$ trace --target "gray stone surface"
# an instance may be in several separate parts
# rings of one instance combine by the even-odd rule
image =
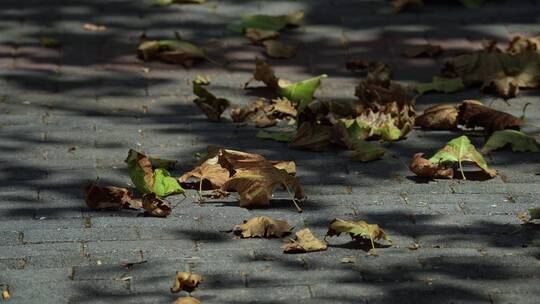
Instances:
[[[446,58],[479,47],[484,40],[505,41],[516,34],[540,35],[540,3],[536,1],[493,1],[474,11],[450,3],[429,5],[398,14],[391,13],[385,0],[211,1],[203,5],[178,5],[165,8],[152,7],[150,0],[65,0],[31,1],[0,0],[0,241],[0,289],[8,286],[13,298],[7,303],[171,303],[177,296],[168,292],[176,271],[192,271],[202,274],[205,280],[193,295],[208,303],[538,303],[540,247],[538,226],[521,224],[515,215],[540,204],[540,154],[499,151],[487,156],[488,163],[501,173],[490,181],[419,181],[405,166],[415,152],[431,153],[459,133],[414,131],[405,141],[385,145],[390,152],[381,160],[367,164],[351,162],[341,150],[316,153],[288,149],[281,143],[256,139],[254,127],[209,123],[192,103],[191,82],[199,73],[211,76],[214,93],[239,105],[253,100],[260,90],[242,90],[242,86],[251,76],[255,56],[263,56],[260,49],[225,27],[245,14],[283,14],[300,8],[306,12],[306,26],[283,32],[283,39],[300,44],[298,57],[286,61],[270,60],[278,74],[295,81],[323,72],[329,75],[316,95],[323,100],[352,100],[358,76],[345,70],[344,64],[348,57],[385,61],[394,67],[396,79],[405,84],[429,81]],[[308,196],[301,214],[294,211],[285,192],[278,192],[270,210],[237,208],[236,197],[197,205],[197,193],[189,189],[186,195],[170,198],[176,207],[168,219],[142,217],[136,211],[100,212],[87,209],[83,200],[83,184],[99,177],[102,184],[125,185],[130,183],[123,161],[129,148],[181,161],[175,176],[189,169],[210,143],[262,154],[271,159],[296,160],[299,176]],[[372,256],[346,236],[330,238],[328,251],[308,254],[284,255],[280,248],[282,240],[236,239],[228,232],[234,225],[259,214],[287,220],[298,229],[308,227],[321,238],[332,218],[359,219],[381,225],[395,241],[391,247],[378,249],[378,256]],[[158,38],[173,37],[174,31],[203,47],[221,66],[206,62],[192,68],[138,60],[134,54],[140,34]],[[527,119],[540,125],[539,91],[524,91],[520,97],[507,101],[471,90],[454,94],[431,94],[418,98],[418,111],[434,104],[477,98],[497,109],[519,115],[528,102]],[[434,59],[406,59],[400,53],[405,46],[425,42],[440,44],[448,51]],[[40,36],[62,40],[62,48],[48,49],[38,46]],[[107,31],[95,34],[81,28],[87,22],[107,25]],[[356,259],[354,264],[340,263],[343,257]],[[476,145],[484,143],[481,137],[471,137]],[[415,250],[408,248],[416,243],[421,246]]]

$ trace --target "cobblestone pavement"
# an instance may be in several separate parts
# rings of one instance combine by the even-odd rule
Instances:
[[[321,99],[352,99],[357,76],[343,69],[346,56],[382,60],[394,66],[397,80],[405,84],[429,81],[447,56],[479,47],[484,39],[506,40],[517,34],[540,34],[540,1],[504,1],[489,3],[479,10],[468,10],[456,5],[434,5],[396,15],[388,13],[386,1],[321,0],[291,1],[211,1],[204,5],[187,5],[156,8],[143,1],[113,0],[1,0],[0,11],[0,284],[7,284],[13,297],[6,303],[168,303],[177,297],[169,293],[175,271],[187,270],[203,274],[204,282],[193,295],[207,303],[538,303],[540,288],[538,228],[521,225],[515,214],[540,205],[540,154],[497,152],[488,157],[488,163],[502,173],[496,179],[482,182],[445,181],[419,182],[405,166],[415,152],[433,152],[458,133],[414,131],[408,139],[386,146],[391,152],[381,160],[365,164],[350,161],[342,151],[315,153],[287,149],[283,144],[256,139],[254,128],[208,122],[192,104],[191,82],[198,73],[211,76],[213,92],[238,104],[253,100],[258,91],[241,89],[250,76],[260,49],[250,45],[242,36],[228,31],[225,26],[247,13],[279,14],[302,8],[308,17],[306,26],[284,33],[284,39],[300,43],[299,55],[293,60],[271,61],[279,75],[295,80],[322,73],[330,75],[317,94]],[[130,147],[153,155],[178,159],[182,166],[173,174],[180,175],[195,163],[195,153],[204,151],[208,144],[222,145],[265,155],[271,159],[296,160],[299,175],[308,197],[301,215],[292,208],[285,193],[279,193],[268,210],[238,208],[234,199],[197,205],[195,192],[171,198],[177,206],[170,218],[140,218],[136,212],[98,212],[87,209],[82,197],[84,183],[99,177],[103,184],[124,185],[130,182],[123,161]],[[235,240],[226,230],[254,215],[266,215],[285,220],[298,228],[308,227],[321,237],[332,218],[361,219],[380,224],[395,241],[392,247],[378,249],[379,257],[369,256],[346,237],[332,239],[326,252],[286,256],[280,249],[281,240]],[[165,64],[140,62],[134,55],[139,36],[144,30],[149,37],[173,37],[173,32],[204,47],[214,59],[229,63],[223,67],[207,62],[190,69]],[[471,90],[457,94],[426,95],[418,100],[418,108],[475,97],[498,109],[518,115],[528,102],[527,118],[540,122],[539,91],[527,91],[509,102]],[[428,42],[440,44],[449,51],[439,59],[405,59],[399,54],[405,45]],[[44,36],[60,39],[64,45],[58,49],[41,48],[37,40]],[[106,32],[86,32],[81,26],[88,22],[107,25]],[[343,265],[341,258],[355,256],[357,262]],[[414,251],[407,247],[417,242],[421,247]],[[472,138],[479,145],[483,138]]]

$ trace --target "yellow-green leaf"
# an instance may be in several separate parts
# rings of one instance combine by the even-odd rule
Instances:
[[[184,189],[180,185],[175,178],[171,177],[169,172],[167,170],[160,168],[154,169],[154,180],[153,191],[158,197],[162,197],[174,194],[180,194],[184,192]]]
[[[539,151],[538,145],[534,137],[532,137],[522,132],[515,130],[502,130],[494,132],[487,141],[482,150],[482,152],[488,152],[499,149],[507,145],[511,145],[512,151],[517,152],[535,152]]]
[[[426,83],[420,84],[415,87],[415,91],[416,91],[420,94],[424,94],[432,91],[446,93],[451,93],[460,91],[465,89],[465,86],[461,78],[457,77],[458,78],[449,78],[434,76],[432,83]]]
[[[302,81],[285,85],[278,88],[278,93],[289,100],[298,104],[298,112],[300,113],[313,99],[313,95],[320,85],[322,79],[328,76],[324,74],[319,76]]]

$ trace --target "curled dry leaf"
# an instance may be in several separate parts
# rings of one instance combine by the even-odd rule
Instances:
[[[457,77],[461,77],[466,86],[473,86],[480,85],[481,89],[494,88],[496,92],[505,98],[511,98],[517,96],[520,88],[536,88],[540,86],[540,51],[534,49],[518,47],[517,41],[515,46],[510,45],[509,49],[509,53],[501,51],[494,42],[487,45],[485,49],[456,57],[447,62],[443,70],[444,75],[452,78]]]
[[[176,276],[173,285],[170,289],[171,293],[177,293],[181,291],[186,291],[190,292],[194,290],[198,286],[202,280],[202,275],[194,274],[190,272],[176,272]]]
[[[249,39],[253,44],[259,44],[264,41],[272,39],[275,39],[279,37],[279,32],[275,31],[261,30],[262,29],[252,28],[248,28],[245,32],[245,37]]]
[[[535,152],[539,151],[538,143],[536,142],[535,138],[524,133],[519,131],[513,130],[501,130],[499,131],[495,131],[489,138],[482,149],[482,152],[487,153],[504,147],[510,145],[513,152]]]
[[[330,224],[326,236],[338,236],[342,233],[346,233],[350,235],[354,240],[363,239],[370,239],[373,250],[375,247],[374,242],[378,240],[384,240],[391,243],[390,239],[384,231],[376,224],[370,224],[364,221],[350,221],[338,219],[334,219]]]
[[[218,156],[214,156],[193,169],[190,172],[186,173],[179,178],[179,182],[182,183],[186,182],[189,178],[198,178],[201,184],[200,190],[205,189],[217,189],[221,187],[229,179],[230,175],[229,170],[221,166],[218,162]]]
[[[227,99],[218,98],[203,87],[210,84],[209,80],[206,77],[198,76],[196,80],[193,81],[193,92],[198,98],[195,99],[194,102],[211,121],[220,121],[221,114],[229,107],[230,103]]]
[[[156,217],[167,217],[172,211],[171,206],[165,200],[158,197],[153,193],[150,193],[143,195],[142,205],[145,211],[145,214]]]
[[[434,57],[440,55],[443,51],[442,47],[439,45],[424,44],[422,45],[412,45],[404,49],[403,53],[406,57],[413,58],[425,56],[430,57]]]
[[[414,156],[409,168],[413,172],[418,176],[421,177],[439,179],[452,179],[454,175],[454,171],[453,168],[450,168],[443,164],[435,164],[424,158],[423,157],[423,153],[416,153]]]
[[[270,205],[270,199],[276,187],[280,185],[287,189],[289,192],[294,191],[294,199],[303,199],[305,195],[296,177],[290,175],[284,170],[278,169],[269,164],[265,165],[247,168],[237,169],[234,175],[223,185],[222,189],[226,191],[236,191],[240,196],[240,206],[245,207],[259,206],[266,207]]]
[[[145,61],[156,59],[169,63],[182,64],[189,66],[196,62],[207,58],[207,57],[204,51],[190,42],[179,40],[145,40],[139,45],[137,51],[138,57]]]
[[[239,235],[244,238],[251,238],[256,237],[265,238],[276,237],[280,238],[291,233],[294,227],[290,226],[286,221],[272,219],[272,218],[264,216],[256,217],[247,220],[242,224],[234,226],[233,232]]]
[[[131,188],[113,187],[114,186],[102,187],[98,186],[94,183],[90,183],[85,190],[85,201],[88,206],[93,209],[107,209],[118,210],[122,208],[129,208],[138,209],[142,208],[141,202],[133,198],[133,192]]]
[[[529,37],[515,36],[509,44],[508,49],[507,47],[506,52],[512,55],[516,55],[523,52],[530,51],[535,51],[540,50],[540,36],[534,37]]]
[[[199,300],[195,298],[190,296],[185,296],[187,297],[180,297],[178,298],[173,302],[170,304],[203,304]]]
[[[432,163],[436,164],[449,165],[457,162],[459,164],[459,168],[462,174],[463,179],[466,179],[463,169],[462,162],[470,162],[478,166],[485,174],[491,178],[495,177],[497,175],[497,171],[488,167],[486,162],[482,156],[471,143],[467,136],[462,136],[449,141],[446,146],[441,149],[433,156],[428,160]]]
[[[5,301],[9,300],[11,297],[11,293],[10,295],[9,289],[6,289],[2,291],[2,299]]]
[[[484,106],[479,101],[471,100],[466,100],[459,106],[459,111],[458,122],[469,128],[482,127],[489,132],[506,129],[519,129],[523,122],[522,120],[510,114],[492,109]]]
[[[294,45],[287,44],[283,42],[276,40],[266,40],[261,43],[264,45],[267,55],[272,58],[278,58],[285,59],[292,58],[296,55],[297,47]]]
[[[327,249],[327,244],[315,237],[309,229],[305,228],[295,233],[296,239],[290,239],[290,241],[282,246],[282,249],[287,253],[300,253],[309,252],[322,251]]]
[[[246,121],[254,123],[257,127],[262,128],[272,126],[278,123],[278,121],[284,120],[290,122],[294,120],[296,116],[296,110],[292,102],[285,98],[280,98],[269,100],[261,98],[243,107],[237,107],[231,111],[231,117],[234,122],[244,122]]]
[[[102,32],[106,30],[106,26],[102,25],[98,25],[90,23],[87,23],[83,25],[83,27],[86,31],[95,32]]]
[[[426,109],[422,115],[416,117],[415,122],[415,126],[418,126],[422,128],[449,130],[457,128],[458,122],[458,107],[454,105],[442,104],[444,105],[438,105],[432,106]]]

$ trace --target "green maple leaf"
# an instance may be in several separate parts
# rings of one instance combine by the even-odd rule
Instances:
[[[298,112],[300,113],[313,99],[314,94],[320,85],[322,79],[328,76],[324,74],[319,76],[298,82],[293,83],[285,85],[280,85],[277,93],[293,102],[298,103]]]
[[[462,136],[449,141],[446,146],[441,149],[433,156],[429,160],[430,162],[438,164],[451,164],[457,162],[459,165],[460,170],[464,179],[466,179],[463,170],[462,162],[466,161],[474,163],[490,176],[493,177],[497,174],[496,170],[490,169],[482,156],[471,143],[467,136]]]
[[[494,132],[487,141],[483,147],[482,152],[489,152],[503,147],[507,145],[511,145],[512,151],[517,152],[535,152],[539,151],[538,144],[534,138],[522,132],[515,130],[509,130],[502,130]]]

